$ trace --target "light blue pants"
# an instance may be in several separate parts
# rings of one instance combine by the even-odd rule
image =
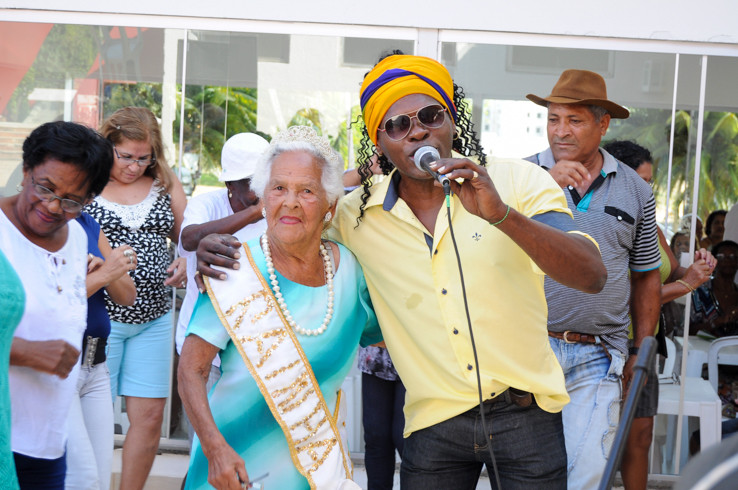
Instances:
[[[621,381],[625,359],[623,354],[613,349],[609,350],[612,360],[609,359],[604,346],[600,344],[567,343],[563,340],[549,337],[551,346],[561,365],[565,375],[567,391],[572,401],[564,407],[562,414],[568,464],[568,488],[574,490],[583,490],[597,488],[604,471],[619,420],[621,398],[622,394]]]

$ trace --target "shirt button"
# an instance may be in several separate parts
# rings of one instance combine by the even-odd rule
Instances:
[[[434,255],[437,255],[438,254],[438,250],[437,248],[434,252]]]
[[[473,368],[474,367],[470,364],[468,364],[467,367],[468,370],[472,370]]]
[[[447,294],[447,291],[444,287],[441,291],[442,294],[445,295]]]
[[[496,395],[496,393],[494,392],[490,394],[490,398],[494,398]]]
[[[459,333],[457,328],[454,328],[453,330],[453,334],[455,335],[459,335],[457,334]]]

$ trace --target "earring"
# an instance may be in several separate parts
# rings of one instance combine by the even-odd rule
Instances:
[[[461,134],[461,129],[457,126],[455,129],[455,131],[453,139],[456,140],[460,138]]]
[[[324,222],[330,222],[331,218],[332,220],[332,215],[331,211],[328,211],[324,217]]]
[[[264,208],[262,208],[261,213],[264,218],[266,218],[266,209]]]
[[[233,197],[233,195],[231,191],[229,189],[228,193],[228,197],[229,199]]]
[[[21,192],[23,190],[23,186],[22,183],[18,183],[20,184],[17,184],[16,188],[17,192]]]

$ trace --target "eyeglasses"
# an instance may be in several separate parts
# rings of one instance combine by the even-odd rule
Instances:
[[[51,190],[35,182],[33,176],[31,176],[31,180],[36,196],[40,199],[48,203],[58,200],[60,201],[60,206],[64,212],[75,215],[80,213],[85,204],[73,200],[59,197]]]
[[[738,255],[734,254],[735,253],[729,254],[719,253],[714,256],[718,259],[727,259],[734,260],[738,259]]]
[[[411,127],[413,118],[416,118],[421,125],[427,128],[438,128],[442,126],[445,121],[445,116],[446,108],[440,105],[434,104],[422,108],[413,113],[395,115],[385,121],[378,131],[384,131],[391,140],[398,141],[403,139],[409,134]]]
[[[118,159],[122,161],[125,165],[129,165],[135,163],[140,167],[145,167],[154,164],[156,160],[154,156],[146,157],[148,158],[136,159],[129,156],[121,156],[118,152],[116,147],[114,145],[114,151]]]

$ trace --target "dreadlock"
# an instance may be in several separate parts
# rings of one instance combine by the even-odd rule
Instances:
[[[462,88],[454,82],[454,89],[453,102],[457,109],[456,133],[451,148],[458,153],[467,157],[475,155],[480,165],[486,166],[486,158],[471,119],[471,113]],[[358,227],[364,215],[366,204],[370,196],[370,189],[373,184],[371,178],[371,158],[376,155],[381,170],[384,175],[389,175],[395,167],[384,154],[379,156],[360,115],[351,124],[361,124],[361,140],[359,144],[357,160],[360,164],[357,170],[362,182],[362,190],[360,210],[356,226]],[[389,56],[405,54],[400,50],[394,50],[379,57],[378,63]]]

